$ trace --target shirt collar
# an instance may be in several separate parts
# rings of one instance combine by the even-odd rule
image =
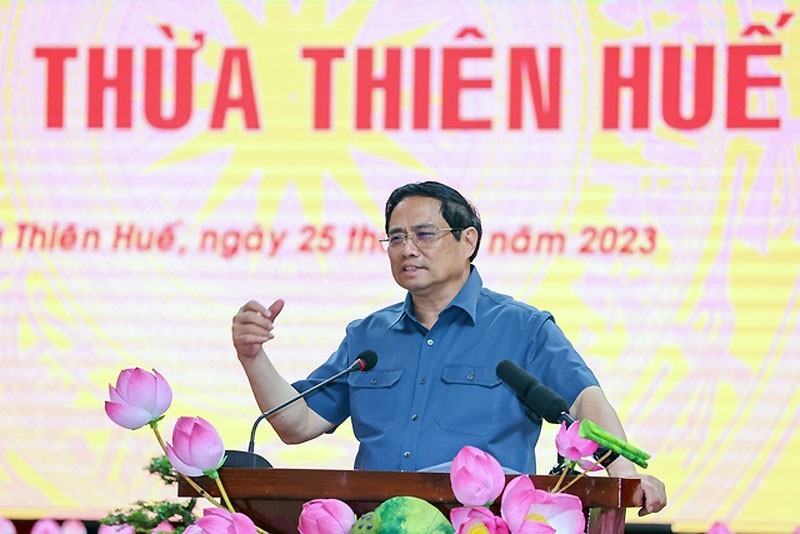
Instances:
[[[482,280],[475,265],[471,265],[468,279],[463,287],[450,303],[445,308],[445,310],[451,307],[457,307],[463,310],[470,318],[472,325],[476,324],[478,297],[482,288]],[[414,318],[411,294],[407,293],[401,310],[394,321],[390,324],[390,328],[397,324],[404,317]]]

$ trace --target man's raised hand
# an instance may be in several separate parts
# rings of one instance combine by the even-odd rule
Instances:
[[[267,308],[255,300],[251,300],[241,307],[232,320],[232,339],[239,358],[254,358],[261,350],[261,345],[275,337],[272,333],[274,326],[274,321],[283,309],[284,303],[283,299],[278,299]]]

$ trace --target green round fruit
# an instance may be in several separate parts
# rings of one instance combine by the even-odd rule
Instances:
[[[415,497],[402,496],[392,498],[384,502],[372,512],[362,515],[351,529],[351,534],[381,533],[386,534],[454,534],[454,529],[444,515],[435,507],[426,501]]]

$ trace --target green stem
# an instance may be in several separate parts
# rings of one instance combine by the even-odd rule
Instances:
[[[582,477],[585,476],[586,472],[591,471],[596,466],[604,461],[611,455],[612,451],[608,450],[602,457],[596,460],[593,464],[583,471],[581,472],[563,488],[559,491],[554,491],[555,493],[559,493],[563,492],[573,485],[578,480]]]
[[[562,472],[559,479],[554,487],[551,491],[551,493],[557,493],[559,492],[559,488],[563,481],[567,473],[571,468],[571,466],[566,466]]]
[[[222,497],[228,508],[231,513],[236,513],[229,499],[226,491],[219,475],[217,474],[213,477],[216,482],[219,489]],[[259,528],[261,527],[256,526],[256,531],[260,534],[270,534],[266,530]]]
[[[647,461],[651,456],[650,454],[637,448],[605,430],[588,420],[585,419],[580,422],[579,433],[580,436],[593,441],[606,448],[611,450],[628,459],[637,465],[646,469],[648,466]]]
[[[222,509],[222,505],[193,480],[180,472],[179,475],[200,495],[216,507]],[[157,422],[151,422],[150,426],[153,430],[156,437],[161,447],[165,454],[167,453],[166,445],[157,427]]]
[[[215,479],[217,485],[220,491],[222,498],[226,505],[228,509],[231,513],[236,513],[224,488],[224,486],[219,476],[216,476]]]

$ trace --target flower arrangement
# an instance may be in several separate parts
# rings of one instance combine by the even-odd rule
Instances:
[[[449,520],[433,505],[415,497],[401,496],[387,500],[374,510],[358,518],[348,504],[336,499],[315,499],[304,504],[297,528],[301,534],[343,534],[365,532],[430,534],[441,533],[478,534],[578,533],[584,531],[585,523],[580,498],[563,492],[587,471],[596,469],[601,459],[593,463],[585,458],[597,451],[597,443],[579,436],[579,421],[570,426],[562,425],[556,438],[556,446],[565,463],[561,478],[551,492],[537,489],[528,475],[517,476],[506,485],[503,469],[497,460],[489,454],[472,446],[464,446],[453,460],[450,476],[452,490],[461,506],[451,510]],[[234,511],[218,473],[226,460],[224,443],[212,424],[200,417],[179,417],[174,426],[171,442],[164,442],[158,427],[172,401],[172,391],[166,379],[154,369],[152,373],[139,368],[121,370],[115,386],[109,385],[109,399],[105,404],[106,415],[117,425],[132,431],[149,425],[173,469],[213,507],[204,510],[203,516],[187,526],[184,532],[190,534],[267,534],[245,515]],[[216,482],[223,502],[216,500],[189,477],[205,475]],[[107,533],[133,533],[134,529],[120,520],[109,526]],[[578,465],[583,471],[568,484],[562,487],[567,472],[573,472]],[[502,495],[499,517],[489,507]],[[150,531],[169,531],[168,523]],[[150,470],[162,471],[163,467]]]
[[[302,534],[342,534],[366,532],[358,526],[366,518],[373,527],[369,532],[422,533],[449,532],[459,534],[481,534],[582,533],[586,527],[581,500],[576,496],[562,492],[569,486],[560,487],[563,477],[551,492],[537,489],[528,475],[518,475],[506,485],[503,468],[493,456],[472,446],[464,446],[453,460],[450,473],[451,487],[456,498],[462,506],[451,510],[449,520],[429,521],[426,530],[408,527],[407,518],[418,513],[427,506],[439,513],[432,505],[409,498],[394,498],[381,505],[376,511],[356,520],[355,515],[347,504],[336,499],[316,499],[305,504],[301,513],[298,530]],[[557,449],[570,465],[585,465],[587,469],[594,469],[598,463],[585,462],[584,457],[593,454],[598,447],[563,425],[557,437]],[[500,516],[495,515],[489,507],[502,495]],[[399,527],[391,514],[402,516],[406,521]],[[380,510],[388,503],[399,500],[398,505],[386,510]],[[378,520],[368,517],[378,514]]]
[[[182,503],[165,500],[157,501],[136,501],[131,507],[117,509],[110,513],[100,520],[99,534],[133,534],[137,532],[154,534],[158,532],[175,532],[179,534],[189,525],[195,522],[194,509],[197,502],[197,498],[191,498]],[[167,486],[177,484],[180,476],[172,467],[170,462],[166,455],[152,457],[145,470],[152,474],[157,475]]]
[[[158,442],[173,468],[204,498],[214,507],[204,510],[204,516],[191,523],[184,531],[193,534],[243,534],[268,533],[254,525],[250,518],[234,511],[217,471],[225,462],[224,447],[221,437],[210,423],[199,417],[180,417],[175,424],[171,443],[165,443],[160,433],[158,425],[172,402],[172,390],[165,378],[155,370],[151,373],[139,368],[121,370],[115,386],[109,385],[109,400],[105,402],[105,412],[113,422],[126,429],[135,430],[148,425],[153,431]],[[189,477],[204,475],[216,481],[225,507]],[[134,533],[133,526],[120,523],[108,526],[107,533]],[[169,531],[167,526],[152,531]]]

